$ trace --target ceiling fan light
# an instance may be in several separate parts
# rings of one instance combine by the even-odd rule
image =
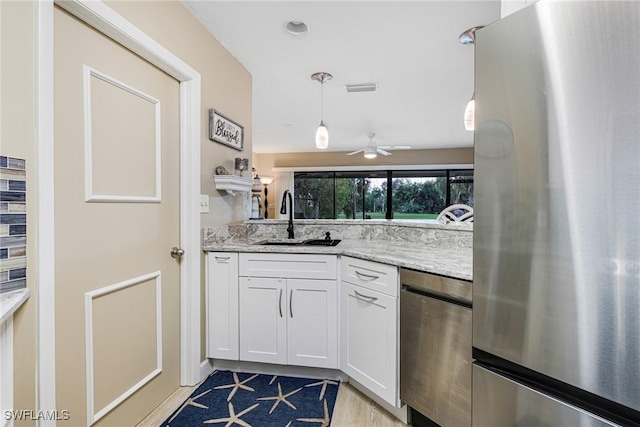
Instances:
[[[315,140],[316,148],[319,149],[327,149],[328,147],[329,138],[328,131],[322,120],[316,132]]]
[[[464,116],[464,126],[467,131],[475,131],[475,100],[473,96],[466,105]]]
[[[364,150],[364,157],[368,159],[372,159],[377,157],[377,151],[375,147],[366,147]]]

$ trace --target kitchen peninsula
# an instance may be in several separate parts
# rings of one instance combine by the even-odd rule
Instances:
[[[452,286],[471,294],[473,227],[468,224],[441,224],[434,221],[426,222],[368,220],[298,220],[294,222],[294,239],[288,239],[288,220],[244,221],[228,226],[204,229],[203,248],[207,255],[207,357],[213,360],[214,366],[223,369],[241,369],[258,372],[300,374],[336,377],[349,382],[402,421],[407,422],[407,409],[400,394],[401,320],[403,275],[410,271],[417,272],[438,287]],[[339,243],[334,246],[301,244],[310,240],[319,243]],[[471,344],[467,339],[464,350],[470,354]],[[458,329],[471,329],[470,323]]]
[[[323,239],[328,231],[333,239],[341,239],[341,244],[331,247],[291,245],[261,245],[257,243],[267,240],[287,240],[287,220],[269,220],[267,221],[249,221],[232,225],[204,229],[203,251],[274,253],[288,253],[329,254],[344,255],[464,280],[472,281],[472,257],[473,227],[467,224],[441,224],[434,221],[352,220],[295,220],[296,241],[311,239]]]

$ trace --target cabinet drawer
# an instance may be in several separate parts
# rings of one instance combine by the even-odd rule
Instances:
[[[397,297],[399,285],[398,278],[398,268],[394,266],[343,256],[341,259],[341,280],[356,285],[392,296]]]
[[[335,280],[337,277],[337,256],[333,255],[297,254],[242,253],[240,253],[239,268],[240,276],[261,277],[291,278],[308,279],[326,279]]]

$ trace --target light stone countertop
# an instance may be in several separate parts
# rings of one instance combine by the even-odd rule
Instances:
[[[472,277],[472,250],[466,247],[446,248],[436,247],[419,243],[380,240],[346,239],[334,247],[312,246],[296,246],[260,245],[254,243],[260,241],[238,240],[217,244],[204,245],[203,251],[237,252],[276,253],[303,253],[344,255],[440,275],[471,281]],[[269,239],[273,240],[287,240],[285,239]]]
[[[4,323],[29,297],[30,293],[29,289],[21,289],[13,291],[0,294],[0,324]]]

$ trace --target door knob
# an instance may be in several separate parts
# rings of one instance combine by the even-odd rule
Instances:
[[[177,247],[173,247],[171,250],[171,257],[175,259],[175,258],[179,258],[182,257],[185,253],[184,249],[179,248]]]

